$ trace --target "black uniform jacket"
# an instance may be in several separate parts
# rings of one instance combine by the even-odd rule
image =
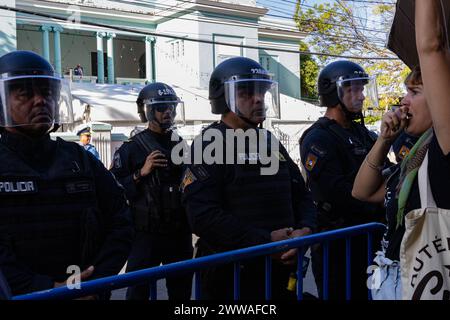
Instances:
[[[276,140],[280,151],[272,150],[279,163],[279,169],[272,175],[261,174],[261,169],[270,165],[264,165],[260,159],[262,151],[259,147],[251,153],[248,145],[244,150],[237,150],[233,144],[235,159],[246,160],[246,163],[238,164],[205,163],[199,164],[194,163],[196,152],[201,151],[206,155],[214,143],[207,141],[195,143],[212,128],[221,134],[214,144],[223,150],[225,160],[227,151],[225,145],[230,142],[222,138],[226,136],[226,129],[232,130],[222,122],[217,122],[208,127],[196,138],[191,147],[191,156],[193,163],[187,166],[182,183],[183,197],[191,227],[195,234],[214,251],[228,250],[266,243],[271,241],[270,235],[271,231],[287,227],[299,228],[307,226],[314,230],[316,213],[310,194],[306,189],[304,181],[297,166],[291,159],[281,144]],[[277,139],[269,132],[264,130],[263,139]],[[257,131],[262,133],[262,129],[248,129]],[[249,160],[258,160],[250,164]]]

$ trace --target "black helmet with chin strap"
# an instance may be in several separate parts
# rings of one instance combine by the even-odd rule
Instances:
[[[251,59],[244,57],[233,57],[221,62],[214,70],[211,75],[209,83],[209,97],[212,113],[217,114],[224,114],[230,111],[235,113],[245,121],[250,122],[239,111],[239,107],[235,107],[237,98],[236,95],[239,90],[243,90],[249,93],[261,92],[265,93],[274,88],[276,89],[271,97],[278,103],[277,108],[279,107],[278,96],[278,85],[261,65],[257,62]],[[266,105],[265,108],[271,107]]]
[[[45,59],[36,53],[29,51],[13,51],[0,57],[0,90],[2,93],[0,99],[0,127],[16,127],[18,128],[35,124],[45,124],[49,126],[48,132],[56,131],[62,123],[69,123],[73,122],[73,116],[69,86],[64,86],[60,75],[56,74],[51,64]],[[29,104],[32,97],[37,95],[41,96],[44,102],[43,108],[39,111],[36,111],[37,115],[32,123],[19,122],[13,114],[12,109],[18,106],[12,105],[6,97],[10,95],[20,95],[20,99],[21,103]],[[30,107],[29,112],[31,116],[33,111]],[[45,117],[40,116],[44,113],[47,113]]]
[[[343,94],[342,89],[358,82],[360,86],[365,86],[372,80],[361,66],[353,62],[345,60],[337,61],[328,64],[320,73],[318,79],[318,92],[320,100],[320,105],[326,107],[334,107],[338,105],[341,105],[346,116],[351,120],[362,118],[362,110],[353,113],[348,106],[343,102],[341,98]],[[376,87],[375,89],[375,96],[376,94]]]
[[[170,123],[161,123],[156,119],[155,114],[156,109],[163,108],[173,108],[174,113],[173,116],[175,116],[176,112],[175,110],[176,106],[182,102],[178,97],[175,92],[173,88],[166,84],[160,82],[156,82],[148,85],[143,88],[140,92],[136,101],[140,118],[143,123],[154,121],[163,129],[168,129],[173,126],[173,122],[169,124]]]

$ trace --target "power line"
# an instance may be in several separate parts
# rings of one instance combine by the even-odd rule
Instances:
[[[196,21],[194,22],[203,21],[208,23],[212,22],[205,19],[201,15],[195,14],[196,10],[188,9],[183,10],[194,14],[194,16],[202,18],[202,20],[190,19],[186,17],[178,17],[173,19],[177,19],[189,21]],[[222,24],[227,25],[242,26],[243,23],[240,21],[228,19],[226,23],[221,23]],[[345,36],[333,35],[335,36],[328,35],[334,39],[342,39],[343,41],[354,42],[353,39]],[[167,10],[173,9],[175,7],[173,6],[159,5],[158,3],[158,8],[162,7]],[[372,40],[373,44],[377,42],[379,44],[384,45],[384,42],[377,40]],[[133,2],[134,3],[149,4],[138,0]],[[185,0],[180,2],[193,4],[193,2]],[[283,29],[271,28],[273,30],[277,30],[284,31]],[[253,38],[247,37],[247,39],[258,40],[258,38]],[[164,17],[166,16],[154,14],[154,16],[159,16]],[[214,21],[215,24],[219,24],[220,22]],[[184,33],[187,34],[189,33]]]
[[[324,12],[334,13],[341,16],[346,17],[348,17],[347,16],[343,14],[337,13],[335,11],[326,9],[323,9]],[[361,17],[358,18],[366,21],[380,24],[383,24],[378,21],[365,18]],[[313,9],[317,9],[317,7],[304,4],[301,4],[300,7],[304,7]],[[297,4],[297,2],[286,0],[280,0],[280,1],[288,3]]]
[[[199,21],[210,23],[211,21],[207,20],[202,15],[196,14],[196,10],[185,8],[179,8],[182,10],[192,14],[192,15],[203,19],[201,20],[192,19],[185,17],[177,17],[172,19],[177,19],[181,20],[198,22]],[[215,24],[219,24],[237,26],[242,26],[242,21],[227,19],[227,22],[222,22],[214,21]],[[162,4],[158,4],[159,5],[154,7],[159,9],[163,8],[168,12],[176,6],[170,6]],[[340,38],[346,41],[352,42],[353,38],[346,37],[337,35],[331,37],[336,39]],[[132,3],[143,4],[149,5],[147,2],[136,0]],[[178,2],[194,4],[193,2],[185,0],[177,0]],[[286,19],[287,18],[278,15],[274,15],[266,14],[268,16],[278,17]],[[327,23],[323,23],[329,25],[334,25],[349,28],[348,26],[339,25],[335,24]],[[153,16],[166,17],[165,15],[153,14]],[[272,28],[270,29],[274,30],[285,31],[284,29]],[[218,15],[211,14],[212,16],[218,18],[222,18]],[[254,38],[246,37],[249,39],[258,40],[258,38]],[[315,21],[313,20],[305,19],[302,21]],[[382,43],[377,40],[376,39],[375,42]]]
[[[328,25],[337,26],[350,29],[353,30],[351,27],[343,25],[330,23],[328,22],[320,22],[323,24]],[[372,32],[380,32],[380,30],[370,29],[369,29],[361,27],[356,29],[358,30],[356,31],[362,30]],[[180,19],[190,21],[196,21],[196,20],[183,17],[178,17],[174,19]],[[340,38],[348,40],[349,39],[353,40],[353,38],[346,37],[335,35],[334,38]],[[321,20],[315,19],[303,19],[301,20],[307,22],[309,21],[316,22]],[[278,17],[287,19],[286,18],[282,16],[276,15],[266,14],[266,16]],[[188,12],[193,13],[195,12],[195,10],[183,9]],[[212,16],[219,17],[219,18],[222,16],[212,14]],[[201,15],[195,14],[193,14],[194,16],[201,17]],[[385,42],[381,42],[377,40],[375,40],[379,42],[377,43],[382,43],[383,46]],[[181,1],[187,3],[192,3],[189,1]],[[282,30],[284,29],[279,29],[273,28],[271,29],[278,30]],[[384,33],[387,34],[386,30]],[[230,20],[233,21],[237,21],[235,20]],[[312,30],[315,31],[317,30]]]
[[[354,30],[350,26],[334,23],[322,21],[319,20],[321,19],[300,19],[300,21],[305,22],[319,22],[325,25],[336,26],[350,29]],[[382,33],[386,34],[388,33],[386,30],[382,29],[371,29],[363,27],[358,27],[355,29],[359,30],[371,32]],[[288,12],[280,10],[281,9],[270,8],[270,10],[272,10],[283,13],[290,14]],[[272,2],[274,1],[267,0],[263,0],[268,2]],[[270,14],[265,14],[268,15]]]
[[[211,21],[204,17],[200,15],[196,14],[193,14],[197,11],[196,10],[184,9],[184,11],[186,11],[190,13],[194,16],[202,18],[203,19],[193,19],[185,17],[177,17],[172,19],[176,19],[188,21],[192,21],[196,22],[200,21],[208,23],[211,23]],[[219,24],[235,26],[242,26],[242,22],[240,21],[228,19],[226,20],[228,21],[224,22],[212,21],[216,24]],[[353,38],[342,36],[336,35],[331,36],[335,39],[341,39],[344,41],[352,42],[353,44]],[[272,30],[277,30],[284,31],[284,29],[280,29],[271,27]],[[212,14],[212,16],[218,18],[222,18],[221,16]],[[247,39],[258,40],[258,38],[255,38],[247,37]],[[134,1],[134,3],[142,4],[142,1]],[[154,15],[157,16],[165,17],[167,16],[161,15]],[[191,3],[193,2],[187,1],[182,1],[187,3]],[[167,7],[162,6],[165,8],[173,8],[173,6],[171,7]],[[256,25],[256,22],[251,24]],[[178,33],[180,32],[176,32],[174,33]],[[186,33],[184,34],[188,34],[190,33]],[[374,40],[377,41],[379,40]],[[382,42],[377,42],[380,43]]]
[[[373,32],[381,32],[388,33],[384,30],[380,29],[370,29],[362,27],[360,27],[359,30],[361,30]],[[280,13],[288,14],[294,16],[295,13],[293,13],[285,11],[271,7],[268,8],[271,10],[273,10]],[[326,22],[322,22],[322,24],[336,26],[338,26],[346,28],[351,28],[351,27],[344,25],[334,23]],[[277,15],[266,13],[265,16],[281,18],[288,20],[292,20],[284,16]],[[194,4],[196,3],[186,0],[176,0],[183,3],[187,3]],[[319,21],[321,20],[315,19],[303,19],[303,21]],[[195,10],[185,9],[183,10],[190,12],[195,12]],[[162,4],[158,4],[158,6],[162,6],[171,7]],[[270,3],[275,1],[265,0],[263,0]],[[294,3],[296,2],[286,1],[282,1],[285,2]],[[341,16],[346,16],[341,14]],[[174,7],[173,5],[172,8]]]
[[[171,30],[164,30],[167,32],[173,34],[194,35],[206,36],[210,36],[212,34],[200,33],[193,33],[181,31]],[[353,43],[355,39],[354,37],[341,36],[328,34],[323,34],[330,38],[337,39],[341,39],[345,41],[351,42]],[[377,39],[374,39],[370,41],[373,43],[385,44],[382,40]],[[246,38],[246,39],[257,40],[259,40],[259,38],[247,37]],[[6,18],[10,16],[0,14],[0,17]],[[192,21],[198,21],[196,20],[189,20]],[[276,29],[274,30],[278,30],[280,29]],[[185,37],[182,39],[186,39]]]
[[[107,29],[144,35],[181,40],[203,43],[216,45],[220,45],[243,48],[252,49],[273,51],[282,52],[286,52],[307,55],[327,56],[331,57],[361,60],[398,60],[398,58],[388,57],[375,57],[365,56],[367,57],[357,56],[341,55],[329,54],[317,52],[283,49],[268,47],[245,45],[238,45],[230,43],[199,39],[195,39],[155,32],[137,30],[137,29],[106,25],[106,24],[91,22],[88,23],[80,21],[79,24],[84,25],[99,27]],[[37,13],[33,11],[9,7],[4,5],[0,5],[0,9],[32,15],[34,16],[63,21],[67,21],[66,17],[42,13]]]
[[[393,2],[380,1],[366,0],[343,0],[341,1],[349,2],[366,3],[371,4],[394,5],[395,5],[395,1]]]
[[[166,32],[175,33],[175,34],[196,35],[201,35],[210,36],[210,34],[196,33],[182,32],[178,31],[166,30]],[[334,35],[327,35],[330,37],[336,39],[341,39],[344,41],[353,42],[354,38],[342,36]],[[198,20],[179,17],[173,19],[180,19],[184,20],[197,22],[202,20]],[[241,26],[241,25],[230,23],[226,23],[214,22],[215,24],[219,24],[235,26]],[[246,38],[246,39],[257,40],[259,40],[259,38],[247,37]],[[381,43],[381,41],[377,40],[373,40],[374,43],[379,42],[377,43]],[[213,22],[206,20],[202,21],[207,23],[211,23]],[[281,29],[272,28],[272,30],[280,30],[284,31],[285,30]],[[10,16],[2,15],[0,13],[0,17],[8,17]],[[182,38],[186,40],[186,37]]]

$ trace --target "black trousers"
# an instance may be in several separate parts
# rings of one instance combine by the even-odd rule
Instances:
[[[126,272],[134,271],[142,269],[171,263],[179,261],[193,258],[192,237],[191,233],[164,235],[156,234],[145,232],[137,232],[127,264]],[[167,277],[166,284],[169,300],[190,300],[192,288],[192,273],[189,273],[174,277]],[[150,283],[146,283],[128,288],[126,296],[127,300],[148,300],[150,296]]]
[[[227,264],[211,268],[200,270],[201,284],[201,300],[234,300],[234,264]],[[259,300],[263,301],[265,298],[265,259],[260,257],[241,262],[240,277],[240,300]],[[271,281],[272,291],[272,300],[296,300],[296,292],[287,289],[290,275],[296,271],[296,266],[286,266],[272,259],[272,277]],[[198,248],[197,257],[205,256],[213,253],[200,245]]]

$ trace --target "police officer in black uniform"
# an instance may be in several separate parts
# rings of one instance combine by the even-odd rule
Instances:
[[[178,144],[184,142],[172,131],[177,107],[182,111],[183,104],[171,87],[163,83],[154,83],[148,85],[141,90],[137,100],[138,112],[142,121],[148,124],[148,128],[136,134],[132,137],[117,150],[114,156],[112,171],[125,188],[127,198],[130,204],[137,232],[127,266],[127,272],[188,259],[193,257],[192,240],[192,234],[188,225],[184,209],[181,205],[181,195],[179,190],[182,174],[182,166],[174,164],[171,160],[172,149]],[[188,274],[178,277],[171,277],[166,279],[169,299],[182,300],[189,300],[191,296],[192,275]],[[128,288],[127,299],[148,300],[150,293],[149,283]]]
[[[61,286],[78,266],[82,272],[81,279],[86,280],[117,274],[125,263],[131,244],[133,233],[131,218],[123,190],[99,161],[77,144],[59,139],[51,140],[49,133],[55,131],[63,123],[69,123],[73,118],[69,93],[61,78],[56,75],[51,65],[41,56],[29,51],[15,51],[0,57],[1,92],[0,109],[0,267],[14,295]]]
[[[282,240],[311,233],[315,226],[315,209],[298,168],[289,156],[287,152],[271,133],[258,127],[266,119],[266,110],[278,110],[278,86],[258,62],[242,57],[235,57],[224,61],[216,67],[211,76],[209,84],[209,97],[213,113],[222,115],[221,120],[207,127],[194,141],[191,147],[191,164],[187,166],[182,183],[183,197],[192,231],[201,238],[197,242],[197,256],[204,256],[220,252]],[[233,299],[233,264],[201,270],[201,299]],[[240,299],[264,299],[265,286],[264,275],[265,264],[263,257],[241,263],[240,288]],[[293,270],[292,263],[295,259],[296,249],[274,256],[272,267],[272,298],[279,299],[295,297],[295,293],[287,290],[289,276]],[[236,134],[239,139],[239,133],[259,136],[257,145],[251,145],[248,141],[243,149],[239,148],[234,138],[229,139],[228,133]],[[265,175],[262,170],[268,165],[262,159],[264,145],[269,147],[273,162],[278,161],[279,169]],[[214,144],[220,148],[210,154],[214,156],[223,153],[223,162],[219,157],[214,161],[209,161],[206,157],[213,144],[205,137],[214,135]],[[233,150],[231,161],[225,160]],[[203,161],[195,160],[204,153]]]
[[[300,140],[300,154],[307,176],[307,182],[318,209],[318,228],[320,232],[340,228],[371,222],[382,219],[383,211],[381,205],[375,205],[359,201],[351,196],[353,182],[360,166],[376,139],[375,135],[364,126],[362,111],[363,104],[374,107],[377,103],[375,78],[369,77],[361,66],[352,62],[343,60],[328,64],[321,72],[318,79],[318,90],[321,106],[327,107],[325,115],[312,125],[302,136]],[[330,252],[329,299],[345,299],[345,240],[332,241]],[[367,261],[366,237],[353,238],[352,245],[352,299],[367,299],[366,275]],[[320,297],[323,297],[322,250],[321,245],[314,245],[312,252],[312,266]]]

